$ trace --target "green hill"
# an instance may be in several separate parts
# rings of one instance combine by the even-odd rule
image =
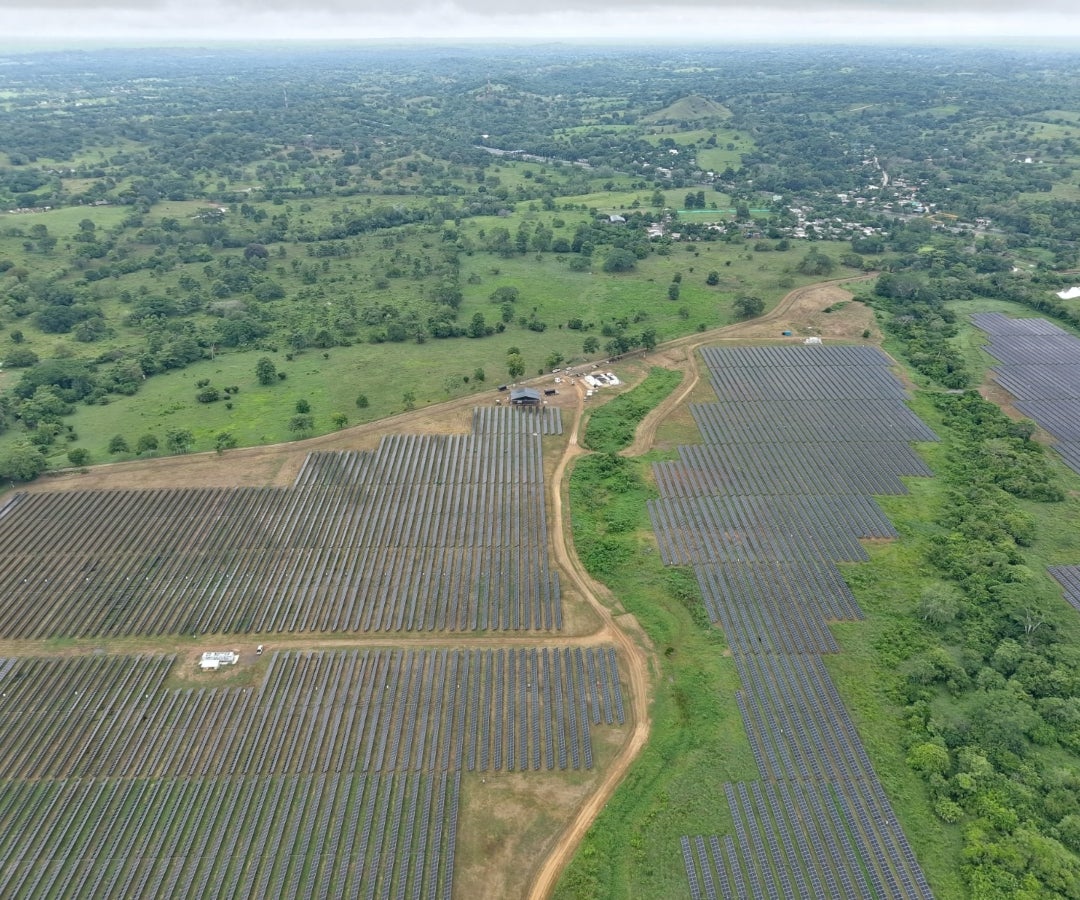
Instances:
[[[657,123],[711,119],[728,118],[731,114],[729,110],[721,104],[696,94],[692,94],[678,100],[666,107],[643,117],[643,121],[649,123]]]

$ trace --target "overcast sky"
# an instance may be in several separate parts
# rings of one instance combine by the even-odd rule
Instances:
[[[759,0],[675,0],[670,4],[651,0],[513,0],[101,0],[0,0],[0,34],[7,38],[161,41],[276,39],[396,39],[455,40],[477,38],[532,40],[550,39],[679,40],[722,42],[745,41],[888,41],[922,39],[978,43],[996,39],[1069,38],[1080,49],[1080,0]]]

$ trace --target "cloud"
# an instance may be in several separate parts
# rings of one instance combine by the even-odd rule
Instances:
[[[1022,6],[1009,0],[849,0],[768,0],[757,4],[739,0],[677,0],[671,5],[645,0],[547,0],[542,5],[529,0],[312,0],[112,0],[100,5],[72,0],[0,0],[0,15],[8,35],[79,38],[109,37],[153,40],[391,38],[459,39],[467,37],[525,39],[565,38],[630,40],[763,41],[877,40],[914,38],[969,39],[1033,36],[1080,36],[1080,20],[1073,0],[1034,0]]]

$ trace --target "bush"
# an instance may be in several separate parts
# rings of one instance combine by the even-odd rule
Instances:
[[[73,448],[67,452],[67,457],[71,465],[79,467],[87,465],[90,459],[89,451],[85,448]]]
[[[135,446],[135,452],[139,454],[156,450],[160,447],[158,439],[155,435],[149,433],[141,436],[137,439]]]
[[[218,389],[212,386],[208,386],[199,391],[196,395],[196,400],[201,403],[210,403],[218,401],[220,398],[220,393]]]
[[[12,349],[8,352],[4,361],[5,365],[10,368],[26,368],[36,365],[39,361],[38,355],[33,351],[28,348],[22,347],[17,347]]]

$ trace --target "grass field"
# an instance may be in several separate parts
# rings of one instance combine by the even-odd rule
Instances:
[[[228,430],[241,446],[290,440],[288,424],[299,398],[311,403],[315,434],[333,430],[331,415],[342,413],[354,424],[403,411],[407,392],[418,407],[490,388],[508,380],[507,350],[519,347],[529,378],[544,370],[553,352],[572,364],[584,360],[583,339],[595,335],[601,349],[589,358],[605,358],[603,329],[621,321],[630,335],[652,327],[660,341],[733,322],[732,302],[743,293],[761,296],[770,308],[791,286],[814,280],[793,274],[803,249],[763,254],[750,253],[743,245],[718,242],[677,245],[666,255],[650,254],[630,273],[572,272],[568,254],[519,255],[506,259],[485,252],[464,257],[460,283],[464,294],[457,321],[466,325],[479,312],[490,326],[500,321],[500,306],[489,299],[498,286],[519,289],[511,323],[503,333],[481,338],[376,344],[361,342],[324,351],[309,348],[288,358],[287,347],[219,351],[216,357],[147,379],[134,397],[111,395],[108,407],[80,405],[69,419],[78,440],[53,448],[53,465],[63,465],[70,446],[86,447],[93,462],[106,461],[108,440],[121,433],[132,445],[139,435],[152,432],[161,439],[167,428],[190,429],[196,438],[192,450],[213,449],[215,435]],[[356,292],[368,302],[390,303],[404,314],[423,309],[416,291],[427,291],[433,279],[393,278],[380,290],[370,275],[390,263],[373,238],[359,240],[354,256],[337,261],[319,275],[315,288],[326,297],[322,312],[307,303],[285,300],[283,314],[301,326],[332,316],[337,292]],[[162,289],[150,272],[138,272],[92,286],[108,315],[116,320],[127,312],[117,297],[119,286],[133,293]],[[301,296],[306,287],[300,275],[310,260],[291,247],[284,258],[272,260],[273,275],[291,296]],[[67,335],[30,335],[26,345],[43,358],[68,355],[78,347]],[[208,404],[195,402],[196,382],[208,379],[213,387],[239,386],[237,396]],[[266,354],[288,378],[267,388],[255,382],[255,362]],[[424,235],[412,235],[401,245],[403,254],[426,254]],[[132,337],[121,334],[98,345],[98,351],[130,344]],[[517,320],[534,316],[547,326],[541,333],[521,326]],[[668,286],[676,275],[682,275],[678,301],[668,300]],[[173,273],[202,277],[202,264],[192,262]],[[19,369],[0,374],[4,386],[16,383]],[[704,284],[711,270],[721,273],[718,286]],[[568,321],[582,317],[585,331],[570,330]],[[358,410],[355,399],[363,392],[370,406]],[[0,440],[8,444],[19,436],[11,429]],[[214,326],[212,316],[195,317],[207,327]],[[487,380],[478,384],[473,375],[481,367]],[[837,255],[841,248],[823,245],[824,251]]]
[[[721,632],[709,626],[693,574],[687,570],[664,568],[656,552],[644,507],[649,459],[629,461],[600,455],[578,461],[570,483],[574,534],[580,556],[593,575],[601,577],[651,638],[661,667],[654,675],[656,694],[651,710],[652,726],[649,742],[587,836],[555,893],[558,898],[647,896],[668,897],[684,895],[687,879],[677,850],[679,837],[686,833],[716,833],[732,826],[721,788],[725,780],[754,778],[757,771],[733,699],[738,680]],[[610,470],[604,460],[618,460]]]

